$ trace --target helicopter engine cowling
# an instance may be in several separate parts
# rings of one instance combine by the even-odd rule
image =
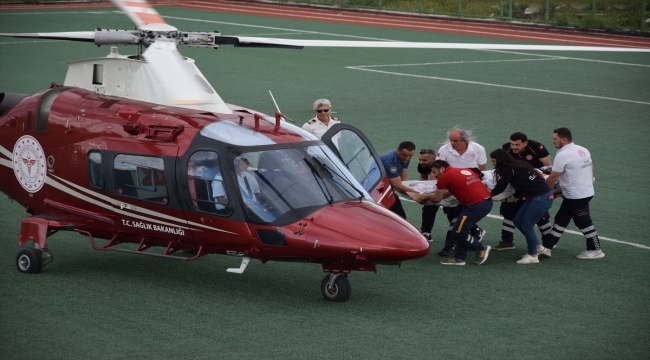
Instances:
[[[0,93],[0,115],[3,115],[8,110],[21,100],[25,98],[30,95],[25,94],[11,93]]]

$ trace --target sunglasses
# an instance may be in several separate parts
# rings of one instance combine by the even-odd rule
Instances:
[[[436,153],[431,149],[421,149],[420,152],[420,154],[424,154],[435,155]]]
[[[328,112],[331,110],[329,109],[326,109],[322,110],[316,110],[316,112],[320,113],[324,112]]]

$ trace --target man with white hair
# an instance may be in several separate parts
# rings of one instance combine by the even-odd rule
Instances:
[[[448,131],[447,136],[447,141],[441,146],[436,155],[437,159],[445,161],[453,168],[477,168],[482,171],[488,170],[486,169],[487,158],[485,148],[479,144],[475,142],[470,131],[465,130],[455,127]],[[450,228],[453,228],[454,224],[457,219],[454,216],[457,208],[445,207],[443,209],[450,223]],[[481,242],[487,232],[476,225],[469,232]],[[444,247],[437,255],[448,257],[452,252],[453,242],[447,241]]]
[[[316,116],[305,123],[301,128],[311,133],[320,139],[327,130],[336,124],[341,122],[336,118],[331,118],[331,104],[329,100],[325,99],[319,99],[314,102],[313,108],[316,113]]]

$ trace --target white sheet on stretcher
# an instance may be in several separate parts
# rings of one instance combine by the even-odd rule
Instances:
[[[430,180],[426,181],[403,181],[402,184],[413,189],[413,192],[422,193],[432,193],[436,191],[437,187],[437,180]],[[494,188],[496,184],[493,170],[483,171],[484,177],[482,181],[490,191]],[[434,203],[426,200],[425,205],[438,205],[448,207],[454,207],[460,204],[454,196],[451,196],[438,203]],[[498,201],[503,201],[514,194],[515,190],[511,185],[508,185],[504,191],[504,192],[496,196],[492,197],[493,200]],[[399,195],[406,199],[413,200],[406,194],[398,191]]]

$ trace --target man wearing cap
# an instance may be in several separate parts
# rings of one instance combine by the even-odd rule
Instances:
[[[550,154],[544,145],[536,141],[528,139],[527,135],[521,132],[515,132],[510,137],[510,141],[502,145],[502,149],[508,152],[514,158],[528,163],[534,168],[540,169],[551,168]],[[515,226],[513,221],[518,211],[525,201],[508,202],[510,201],[503,201],[500,206],[499,213],[503,216],[501,240],[499,244],[492,249],[499,251],[515,249],[514,242],[514,234]],[[537,225],[543,238],[551,233],[550,215],[546,212],[537,223]]]
[[[315,101],[313,106],[316,116],[305,123],[301,128],[311,133],[320,139],[327,130],[336,124],[340,123],[339,119],[330,117],[332,109],[330,101],[326,99],[319,99]]]

